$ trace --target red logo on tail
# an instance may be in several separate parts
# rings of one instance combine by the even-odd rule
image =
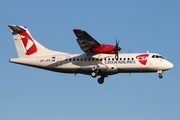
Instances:
[[[147,56],[148,58],[149,54],[142,54],[137,56],[136,55],[136,59],[138,59],[138,60],[141,64],[146,65],[147,61]]]
[[[26,55],[30,55],[36,52],[37,50],[37,48],[33,40],[30,36],[26,31],[22,32],[21,31],[20,35],[23,42],[23,44],[26,50]]]

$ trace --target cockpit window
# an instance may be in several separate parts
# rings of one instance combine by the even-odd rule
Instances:
[[[155,58],[157,56],[153,55],[152,58]]]
[[[152,58],[159,58],[164,59],[162,56],[158,55],[153,55]]]

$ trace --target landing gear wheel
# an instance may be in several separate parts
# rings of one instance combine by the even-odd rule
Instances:
[[[97,73],[96,72],[92,72],[91,75],[93,78],[97,77]]]
[[[97,78],[99,79],[97,80],[99,84],[103,84],[104,83],[104,79],[100,77],[101,78]]]
[[[160,73],[158,77],[161,79],[163,78],[163,77]]]

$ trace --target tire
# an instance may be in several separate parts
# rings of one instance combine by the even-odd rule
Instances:
[[[104,83],[104,79],[100,78],[97,79],[99,80],[97,80],[99,84],[103,84]]]
[[[97,77],[97,76],[96,72],[92,72],[91,75],[93,78]]]
[[[163,77],[160,73],[158,77],[161,79],[163,78]]]

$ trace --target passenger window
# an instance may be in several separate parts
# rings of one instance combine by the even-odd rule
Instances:
[[[83,61],[83,58],[81,58],[81,61]]]
[[[110,58],[107,59],[110,60]]]
[[[90,58],[87,60],[90,61],[92,59]]]
[[[119,59],[122,60],[122,58]]]
[[[123,59],[126,60],[126,58]]]
[[[88,60],[86,59],[85,57],[84,61]]]
[[[79,61],[79,58],[77,58],[77,61]]]
[[[94,61],[94,58],[92,58],[92,61]]]
[[[130,60],[130,58],[127,59]]]
[[[100,60],[98,59],[97,57],[96,61]]]
[[[112,58],[112,61],[114,61],[114,58]]]
[[[68,60],[71,61],[71,59]]]
[[[104,60],[102,59],[101,57],[100,61]]]
[[[103,59],[106,61],[106,58]]]
[[[72,60],[75,61],[75,58]]]
[[[134,60],[134,58],[131,59]]]

